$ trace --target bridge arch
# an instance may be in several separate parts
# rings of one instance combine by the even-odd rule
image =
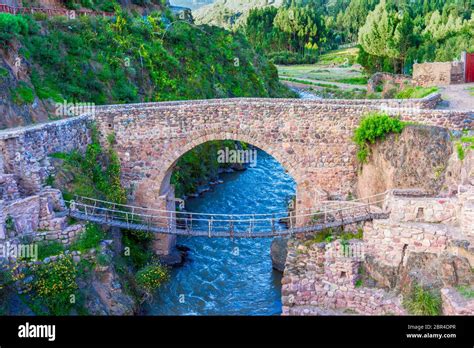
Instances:
[[[356,178],[357,166],[355,157],[356,147],[352,140],[353,130],[367,112],[380,110],[380,101],[325,100],[315,101],[288,99],[262,99],[243,98],[239,99],[206,100],[98,106],[94,118],[104,143],[108,134],[114,133],[116,142],[114,146],[121,160],[123,185],[131,189],[130,203],[144,207],[168,210],[174,210],[174,193],[169,181],[174,164],[185,153],[200,144],[213,140],[240,140],[256,146],[274,157],[295,180],[297,187],[296,211],[317,208],[317,202],[328,195],[344,197],[351,191]],[[468,116],[439,110],[422,110],[430,100],[420,100],[421,109],[415,112],[401,111],[400,117],[405,120],[445,126],[454,129],[463,129]],[[398,108],[403,107],[403,102],[395,101],[393,107]]]
[[[164,156],[165,160],[162,167],[167,168],[166,171],[160,171],[159,175],[154,180],[160,184],[160,194],[165,194],[169,188],[169,180],[177,162],[181,157],[189,151],[200,145],[210,141],[227,140],[241,141],[256,147],[270,155],[278,161],[289,175],[294,179],[297,185],[301,175],[298,170],[297,160],[294,155],[287,152],[282,148],[274,148],[267,143],[263,142],[258,135],[251,131],[245,130],[246,131],[235,132],[229,129],[220,129],[215,132],[198,132],[190,134],[187,139],[183,139],[183,145],[175,144],[168,150]]]

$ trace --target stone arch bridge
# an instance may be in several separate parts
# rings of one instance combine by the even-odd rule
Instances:
[[[122,182],[131,192],[129,204],[161,210],[174,210],[174,191],[169,181],[174,166],[179,157],[197,145],[212,140],[239,140],[257,146],[277,159],[294,179],[297,186],[296,215],[307,209],[315,209],[320,201],[336,197],[344,198],[351,191],[356,178],[357,168],[355,157],[356,147],[351,139],[353,131],[364,115],[371,111],[384,110],[400,117],[404,120],[458,130],[472,128],[473,116],[472,111],[432,110],[439,96],[433,95],[420,100],[312,100],[290,99],[253,99],[249,98],[168,102],[101,106],[96,108],[95,113],[31,126],[0,131],[0,177],[5,188],[0,198],[7,201],[20,195],[27,197],[39,193],[52,169],[49,154],[56,152],[68,152],[74,149],[84,150],[90,140],[90,122],[95,121],[100,134],[101,141],[105,142],[108,135],[114,133],[116,141],[114,145],[122,164]],[[157,252],[167,254],[174,242],[172,236],[158,235],[156,244]]]
[[[94,118],[103,140],[112,132],[116,138],[115,148],[121,160],[124,184],[131,189],[133,204],[155,209],[174,210],[174,191],[170,184],[170,177],[177,160],[188,151],[198,145],[211,140],[240,140],[260,148],[277,159],[297,183],[296,208],[297,213],[316,208],[318,202],[329,197],[345,197],[351,192],[357,174],[356,147],[351,139],[353,131],[363,116],[369,112],[384,110],[397,115],[405,120],[457,129],[468,128],[473,116],[465,113],[430,110],[438,96],[434,95],[424,99],[399,101],[391,100],[316,100],[274,99],[234,99],[170,102],[124,105],[100,106]],[[158,238],[157,248],[164,254],[174,244],[173,237],[163,235]]]

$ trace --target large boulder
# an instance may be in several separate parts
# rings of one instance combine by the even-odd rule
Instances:
[[[287,254],[287,244],[288,240],[286,238],[282,238],[278,237],[279,238],[274,238],[271,245],[271,254],[272,264],[273,268],[277,270],[282,272],[284,271]]]

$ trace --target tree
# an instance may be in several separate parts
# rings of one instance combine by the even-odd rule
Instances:
[[[363,47],[366,52],[372,55],[384,57],[397,58],[399,54],[394,44],[395,27],[394,18],[387,11],[385,7],[385,1],[383,1],[373,9],[368,15],[365,24],[360,28],[358,36],[360,45]]]

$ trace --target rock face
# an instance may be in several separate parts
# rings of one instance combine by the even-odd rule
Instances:
[[[361,277],[360,270],[363,260],[363,242],[359,240],[353,240],[344,245],[337,241],[330,243],[316,243],[308,244],[301,241],[291,239],[288,243],[288,255],[282,283],[282,315],[329,315],[353,313],[367,315],[407,314],[401,305],[401,297],[381,289],[366,286],[359,283]]]
[[[407,126],[400,135],[391,134],[386,139],[371,146],[371,153],[368,159],[368,163],[364,164],[357,180],[357,197],[367,197],[391,189],[407,189],[412,188],[421,189],[432,194],[437,194],[443,190],[448,190],[444,187],[447,176],[452,181],[458,182],[459,175],[448,168],[450,157],[454,153],[449,130],[437,127],[418,126]]]
[[[273,268],[281,272],[283,272],[284,271],[287,254],[287,244],[288,240],[289,239],[277,237],[279,238],[274,238],[271,244],[271,249],[270,254],[271,252],[272,266]]]
[[[137,310],[134,300],[123,292],[120,282],[112,266],[108,266],[105,271],[95,272],[93,278],[90,291],[88,294],[86,302],[86,307],[91,315],[116,315],[120,316],[127,315],[133,315]]]

